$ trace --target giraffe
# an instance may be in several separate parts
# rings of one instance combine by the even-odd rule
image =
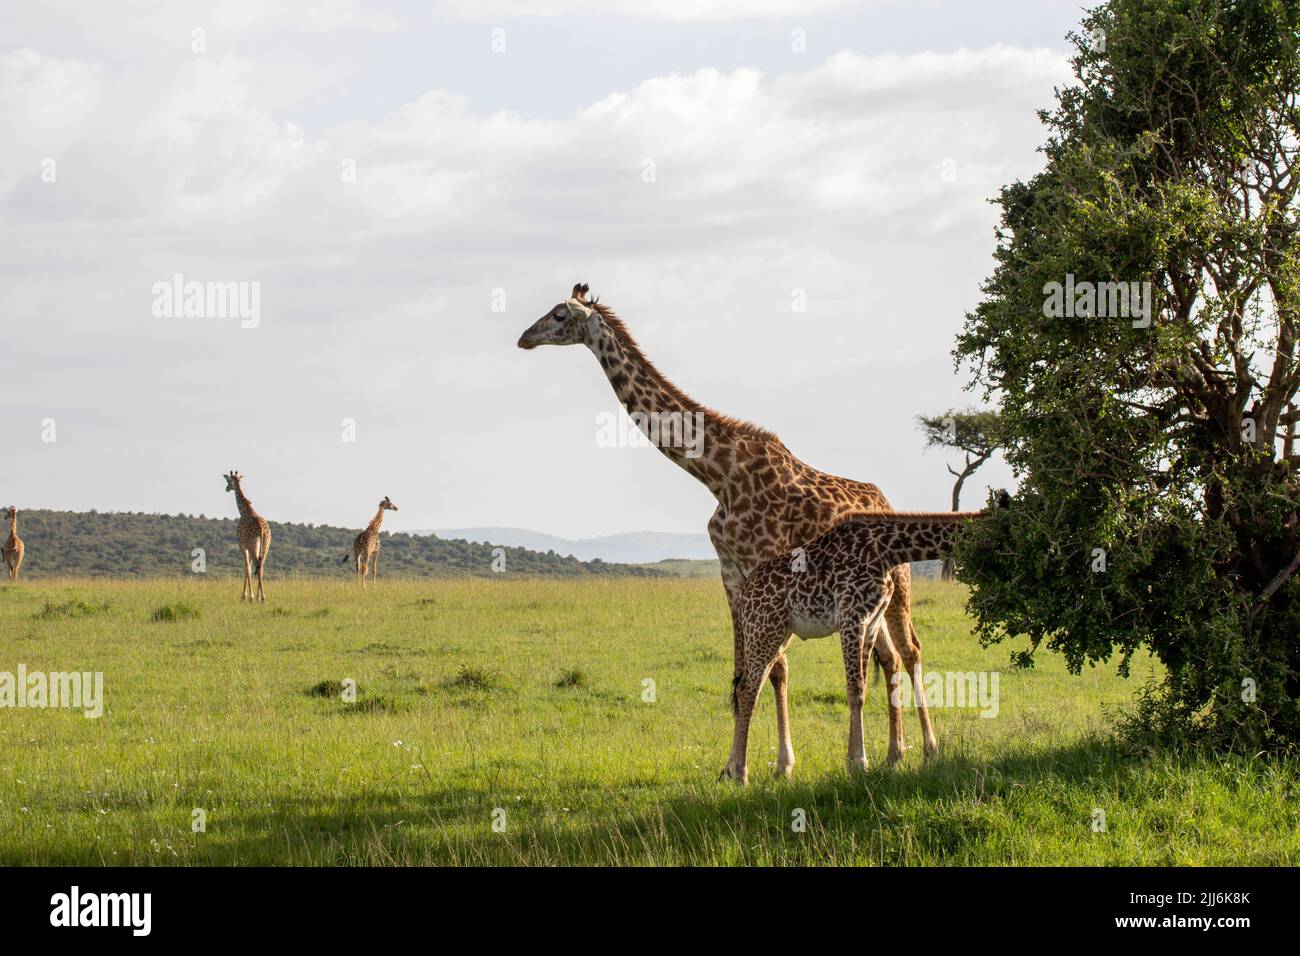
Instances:
[[[385,510],[399,510],[386,495],[379,503],[376,515],[365,529],[357,535],[352,546],[351,556],[355,562],[358,581],[364,590],[367,571],[371,574],[372,584],[377,578],[377,564],[381,545],[380,532]],[[350,555],[345,553],[340,561],[346,562]]]
[[[241,600],[265,602],[264,585],[264,570],[271,542],[271,535],[268,523],[253,508],[250,500],[244,495],[241,484],[244,476],[233,470],[222,477],[226,480],[226,491],[235,493],[239,516],[236,527],[239,546],[244,556],[245,570],[244,585],[241,591]],[[252,572],[255,563],[257,576],[257,591],[255,599],[253,591]]]
[[[784,654],[793,635],[805,640],[824,637],[839,631],[850,716],[847,761],[850,771],[867,768],[862,727],[862,709],[865,683],[864,664],[880,635],[884,615],[897,584],[892,570],[905,562],[947,558],[959,527],[980,512],[896,513],[865,514],[848,518],[807,545],[763,562],[745,578],[737,608],[745,661],[733,696],[734,732],[731,754],[721,775],[743,786],[747,781],[747,741],[750,722],[759,693],[774,662]],[[1000,493],[998,507],[1006,507],[1007,493]],[[896,684],[892,681],[887,687],[892,698]],[[923,696],[917,684],[914,696]]]
[[[706,486],[718,502],[707,529],[719,559],[733,627],[733,688],[746,668],[736,608],[745,579],[760,563],[819,536],[850,515],[893,510],[878,487],[817,471],[792,454],[773,432],[702,406],[671,382],[648,360],[613,309],[589,297],[587,284],[574,285],[569,298],[557,304],[524,332],[517,343],[522,350],[544,345],[585,345],[596,356],[619,402],[664,455]],[[922,684],[921,644],[910,619],[910,567],[903,563],[892,570],[893,593],[885,611],[886,631],[873,648],[890,682],[903,665],[917,688]],[[788,668],[784,652],[778,654],[768,672],[775,696],[778,739],[777,773],[789,778],[795,759],[790,737],[787,698]],[[900,761],[904,749],[901,710],[890,694],[889,709],[889,763]],[[923,694],[914,695],[927,757],[938,749]]]
[[[10,579],[16,581],[23,561],[25,549],[24,543],[17,533],[17,508],[11,505],[9,509],[10,531],[9,535],[3,546],[3,555]]]

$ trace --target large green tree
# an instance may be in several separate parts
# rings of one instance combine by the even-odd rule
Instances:
[[[1023,664],[1043,645],[1063,653],[1073,669],[1148,647],[1166,666],[1165,682],[1147,693],[1133,726],[1167,738],[1284,751],[1300,745],[1300,469],[1294,451],[1300,320],[1300,237],[1296,159],[1300,133],[1300,3],[1284,0],[1114,0],[1088,13],[1074,41],[1076,83],[1058,92],[1056,108],[1041,114],[1048,129],[1043,173],[1003,189],[995,269],[959,340],[956,356],[972,370],[975,386],[1000,400],[1004,454],[1022,483],[1013,506],[977,521],[958,549],[958,563],[975,586],[970,606],[986,643],[1017,633],[1031,639]]]

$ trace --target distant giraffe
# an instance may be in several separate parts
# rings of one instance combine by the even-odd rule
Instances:
[[[795,456],[774,433],[703,406],[676,386],[646,357],[614,310],[588,297],[588,286],[578,283],[569,295],[524,331],[517,344],[525,350],[544,345],[585,345],[597,358],[619,402],[665,456],[707,487],[718,503],[707,529],[719,560],[733,625],[733,687],[746,670],[737,607],[744,580],[762,561],[787,553],[795,546],[812,540],[851,515],[893,510],[879,487],[820,472]],[[903,666],[917,689],[923,684],[921,643],[911,621],[909,565],[900,564],[891,571],[894,587],[886,612],[887,632],[873,649],[889,680]],[[785,654],[778,655],[769,672],[775,698],[778,739],[777,772],[789,777],[795,761],[790,735],[787,700],[788,669]],[[888,704],[890,729],[889,763],[901,760],[904,749],[901,709],[891,695]],[[938,750],[924,694],[914,695],[926,756]]]
[[[245,568],[244,586],[241,592],[241,600],[265,602],[264,587],[264,571],[271,541],[271,535],[268,524],[253,508],[250,500],[244,495],[241,485],[244,476],[233,470],[224,476],[227,491],[234,491],[240,516],[236,527],[239,546],[244,556]],[[257,593],[254,599],[252,573],[255,564],[257,575]]]
[[[378,558],[381,547],[380,531],[385,510],[398,511],[397,506],[391,502],[390,498],[386,496],[379,503],[376,515],[363,531],[356,536],[352,547],[351,556],[355,563],[358,582],[364,590],[366,573],[370,573],[372,582],[377,580],[377,570]],[[346,563],[350,555],[345,553],[341,560]]]
[[[3,547],[3,557],[8,570],[10,580],[16,580],[24,557],[24,543],[17,535],[17,508],[11,505],[9,509],[10,533]]]
[[[845,520],[809,544],[759,564],[745,579],[737,605],[743,664],[733,695],[734,733],[731,754],[721,775],[743,785],[747,782],[747,743],[749,726],[758,696],[776,660],[784,654],[793,634],[805,640],[840,632],[850,716],[847,763],[850,770],[867,768],[861,719],[865,684],[864,664],[885,629],[884,616],[897,586],[893,571],[901,563],[948,558],[959,527],[980,512],[896,513],[865,513]],[[997,506],[1006,508],[1010,498],[1002,491]],[[897,696],[897,676],[888,687],[891,697]]]

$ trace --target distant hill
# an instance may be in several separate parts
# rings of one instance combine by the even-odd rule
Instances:
[[[35,509],[19,511],[19,532],[27,548],[21,576],[98,575],[164,576],[190,574],[193,548],[204,548],[207,574],[243,574],[243,561],[236,544],[235,519],[129,513],[67,512]],[[493,552],[489,545],[426,535],[384,534],[379,575],[418,577],[492,574]],[[270,522],[272,537],[269,573],[348,577],[355,574],[353,566],[340,561],[360,529]],[[506,573],[574,577],[596,574],[655,576],[662,572],[630,565],[612,565],[505,545]]]
[[[497,527],[479,527],[456,529],[439,529],[429,532],[443,538],[455,538],[476,542],[525,548],[536,551],[553,551],[558,554],[571,556],[583,561],[601,560],[607,562],[632,563],[651,563],[670,559],[713,560],[716,556],[708,536],[702,533],[635,532],[580,539],[570,539],[519,528]]]
[[[505,527],[480,527],[412,532],[417,535],[434,533],[440,537],[526,548],[535,551],[549,551],[587,561],[595,560],[652,566],[661,563],[663,568],[654,568],[678,576],[711,576],[719,573],[716,554],[707,534],[648,532],[635,532],[580,539],[568,539],[526,529]],[[913,576],[923,579],[939,579],[942,561],[925,561],[912,564]]]

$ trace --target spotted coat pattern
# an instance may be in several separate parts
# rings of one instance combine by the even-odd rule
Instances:
[[[737,604],[745,578],[760,564],[826,532],[848,516],[893,510],[878,486],[823,473],[801,461],[771,431],[709,409],[685,394],[652,364],[612,309],[589,298],[586,285],[576,285],[570,298],[560,303],[523,333],[518,346],[527,350],[542,345],[585,344],[597,358],[617,398],[633,418],[666,414],[703,415],[703,440],[698,450],[659,442],[661,452],[708,488],[718,502],[707,531],[719,558],[733,625],[734,675],[744,671],[744,650],[737,618]],[[890,680],[902,665],[918,687],[921,680],[921,645],[910,618],[910,568],[904,563],[892,570],[892,595],[885,612],[888,633],[876,645],[876,653]],[[775,693],[778,736],[777,772],[788,777],[794,764],[787,705],[788,667],[782,652],[768,672]],[[891,759],[900,758],[904,748],[901,711],[891,697],[889,707]],[[927,756],[938,750],[923,694],[914,697]]]
[[[850,768],[865,768],[866,761],[861,722],[866,661],[881,634],[883,618],[896,588],[894,569],[905,562],[940,559],[949,553],[959,525],[977,513],[881,513],[850,518],[805,546],[761,563],[745,580],[737,607],[743,652],[744,667],[735,677],[733,700],[735,719],[732,753],[722,774],[741,784],[747,781],[746,751],[749,726],[758,695],[775,661],[784,654],[792,635],[805,639],[824,637],[836,631],[840,634],[850,714],[848,761]],[[891,747],[890,762],[897,759]]]
[[[17,533],[17,509],[13,506],[9,507],[10,532],[2,548],[4,561],[7,568],[10,580],[17,580],[19,572],[25,553],[24,543]]]
[[[245,574],[241,600],[265,602],[264,583],[264,573],[271,541],[271,534],[268,523],[253,509],[251,502],[244,494],[241,483],[244,477],[233,470],[224,476],[226,483],[226,490],[234,492],[239,513],[236,529],[239,546],[244,558]],[[254,569],[257,577],[256,597],[254,597],[253,580]]]
[[[364,590],[367,572],[373,582],[377,579],[377,568],[379,553],[381,549],[381,527],[385,510],[399,510],[386,495],[380,502],[375,516],[363,531],[358,534],[354,540],[352,548],[352,557],[355,563],[358,582]]]

